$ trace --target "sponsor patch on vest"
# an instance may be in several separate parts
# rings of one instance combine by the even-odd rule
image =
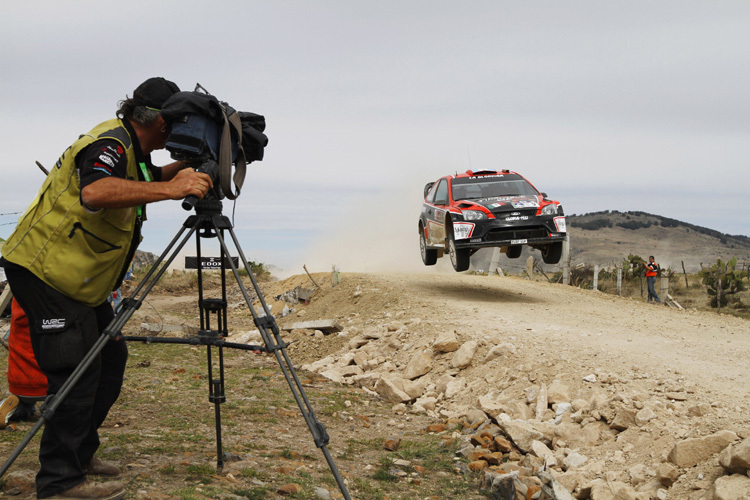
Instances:
[[[104,153],[99,156],[99,159],[111,167],[114,167],[115,162],[108,154]]]
[[[64,317],[59,319],[42,319],[42,330],[47,331],[55,331],[64,330],[66,321]]]

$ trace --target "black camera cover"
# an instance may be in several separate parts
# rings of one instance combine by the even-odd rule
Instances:
[[[179,159],[190,160],[191,151],[195,151],[195,160],[204,161],[207,153],[220,164],[220,180],[225,194],[232,200],[236,197],[230,185],[230,163],[235,163],[237,168],[233,177],[238,194],[244,180],[245,163],[262,160],[268,139],[264,133],[265,127],[265,119],[262,115],[246,112],[238,112],[226,103],[221,102],[215,96],[202,92],[176,92],[163,105],[161,111],[165,121],[172,127],[174,134],[168,141],[168,148],[171,152],[180,151]],[[216,127],[206,126],[205,121],[211,121]],[[178,124],[187,124],[190,126],[178,126]],[[213,131],[218,130],[218,134]]]

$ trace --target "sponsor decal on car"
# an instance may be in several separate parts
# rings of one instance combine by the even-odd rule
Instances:
[[[475,223],[457,222],[453,224],[454,236],[454,240],[465,239],[470,238],[475,226]]]
[[[538,202],[528,199],[521,199],[519,200],[515,200],[511,202],[511,205],[515,208],[536,208],[539,206]]]
[[[501,178],[505,176],[504,174],[491,174],[489,175],[477,175],[472,177],[472,179],[477,179],[496,178]]]

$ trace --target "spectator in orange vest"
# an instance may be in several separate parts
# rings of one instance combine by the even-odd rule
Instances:
[[[0,403],[0,429],[4,429],[10,421],[19,421],[36,417],[35,406],[36,402],[44,399],[47,391],[47,378],[41,371],[36,361],[32,348],[29,330],[28,317],[14,299],[11,308],[11,323],[8,341],[8,369],[7,376],[10,395]]]
[[[648,264],[644,262],[643,265],[646,270],[646,274],[648,291],[648,299],[649,303],[652,299],[657,303],[660,303],[660,299],[655,290],[655,283],[659,268],[655,260],[654,256],[649,256],[649,260]]]

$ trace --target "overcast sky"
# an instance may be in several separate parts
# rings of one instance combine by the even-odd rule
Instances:
[[[43,178],[34,161],[50,166],[78,135],[114,115],[118,102],[149,76],[164,76],[189,91],[197,82],[235,108],[265,115],[269,140],[265,160],[250,165],[244,189],[235,206],[225,199],[225,215],[234,214],[235,228],[248,258],[296,270],[304,263],[322,265],[343,264],[348,271],[378,260],[420,262],[416,227],[424,183],[456,171],[507,168],[518,171],[563,205],[568,214],[607,210],[640,210],[735,234],[750,234],[748,186],[750,151],[750,1],[387,1],[103,1],[4,1],[0,15],[0,173],[0,237],[7,238],[18,216],[33,198]],[[187,216],[177,201],[152,205],[141,249],[160,254]]]

